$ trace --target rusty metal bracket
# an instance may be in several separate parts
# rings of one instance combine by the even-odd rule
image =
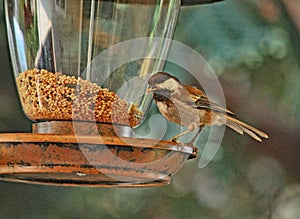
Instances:
[[[191,5],[206,4],[215,3],[220,2],[225,0],[182,0],[182,1],[181,5],[186,6]]]

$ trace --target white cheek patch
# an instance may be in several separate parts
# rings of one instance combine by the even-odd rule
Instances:
[[[173,91],[175,91],[179,89],[180,88],[180,84],[175,80],[172,78],[169,79],[164,82],[157,85],[157,87],[159,87],[161,89],[167,89]]]
[[[157,102],[157,105],[160,111],[163,115],[166,115],[168,111],[168,110],[167,106],[163,103],[159,102]]]

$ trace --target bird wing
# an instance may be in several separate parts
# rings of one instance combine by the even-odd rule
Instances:
[[[225,108],[220,105],[209,100],[205,93],[203,91],[192,86],[185,86],[186,90],[191,94],[193,98],[193,102],[189,104],[193,107],[195,107],[199,109],[206,109],[216,111],[218,112],[227,114],[235,117],[236,115],[231,111]]]

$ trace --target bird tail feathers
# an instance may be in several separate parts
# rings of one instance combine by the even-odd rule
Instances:
[[[242,135],[245,133],[247,134],[256,140],[261,142],[262,140],[262,138],[268,138],[268,135],[262,131],[243,122],[237,119],[230,116],[227,116],[226,121],[226,125],[235,131]]]

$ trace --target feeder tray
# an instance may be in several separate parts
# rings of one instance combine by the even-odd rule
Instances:
[[[115,187],[132,187],[155,186],[169,184],[171,175],[175,173],[187,159],[196,157],[197,153],[196,149],[189,145],[184,145],[169,141],[123,137],[118,137],[117,133],[129,127],[120,127],[107,124],[97,124],[85,122],[73,122],[53,121],[33,124],[33,133],[14,133],[0,134],[0,180],[12,182],[21,182],[35,184],[74,186]],[[77,135],[78,131],[83,134]]]

